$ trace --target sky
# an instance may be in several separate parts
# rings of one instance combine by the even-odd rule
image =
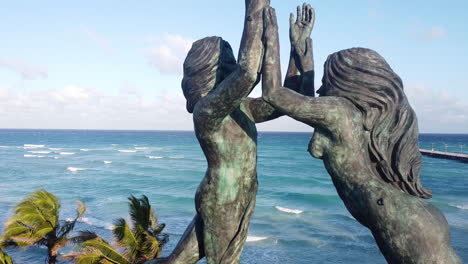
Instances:
[[[115,1],[108,0],[54,1],[3,1],[0,16],[0,128],[88,129],[161,130],[193,130],[192,117],[185,109],[185,100],[181,90],[182,64],[192,42],[207,36],[221,36],[230,43],[236,56],[243,28],[244,0]],[[433,0],[392,1],[376,0],[317,0],[309,3],[316,9],[316,23],[312,34],[316,71],[316,89],[320,86],[323,64],[329,54],[346,48],[357,47],[371,48],[380,53],[403,80],[405,91],[418,116],[420,133],[468,133],[468,68],[463,62],[468,62],[468,17],[468,0],[439,1]],[[276,9],[280,33],[282,67],[284,74],[289,56],[289,14],[302,2],[293,0],[272,0],[271,5]],[[262,131],[313,131],[310,127],[286,117],[256,126]],[[254,98],[262,95],[259,86],[251,93]]]

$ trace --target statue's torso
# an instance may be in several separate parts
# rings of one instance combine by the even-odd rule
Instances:
[[[205,190],[202,188],[216,188],[216,198],[217,202],[222,203],[245,200],[239,199],[239,195],[249,197],[256,194],[256,186],[257,182],[256,175],[257,133],[255,125],[246,108],[242,104],[237,109],[223,119],[220,126],[216,130],[210,131],[201,131],[202,124],[203,120],[194,118],[195,122],[195,130],[199,142],[208,161],[208,168],[204,180],[200,186],[199,192]]]
[[[442,245],[448,244],[449,236],[448,226],[444,217],[437,208],[421,199],[405,193],[382,180],[373,168],[374,164],[369,157],[368,151],[369,135],[362,127],[362,122],[352,122],[342,127],[338,127],[336,131],[346,131],[346,133],[330,133],[321,129],[316,129],[310,145],[309,150],[313,156],[322,159],[327,170],[331,177],[339,195],[352,216],[362,224],[370,229],[387,260],[393,263],[440,263],[432,261],[436,259],[445,259],[441,254],[445,251],[437,249]],[[342,125],[347,122],[337,122]]]

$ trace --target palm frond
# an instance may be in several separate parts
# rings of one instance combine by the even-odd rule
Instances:
[[[167,224],[163,223],[159,225],[154,229],[150,231],[152,231],[152,232],[155,236],[160,234],[164,229],[166,225]]]
[[[58,211],[60,207],[58,198],[54,195],[42,189],[31,193],[15,207],[14,215],[6,222],[4,232],[2,236],[2,240],[11,240],[13,237],[20,238],[21,242],[20,244],[29,245],[30,242],[34,243],[56,230],[58,222]]]
[[[4,252],[0,247],[0,264],[13,264],[13,260],[12,262],[11,256],[10,258],[6,252]]]
[[[151,223],[150,222],[151,205],[149,203],[147,196],[143,195],[140,199],[137,198],[133,196],[128,197],[129,201],[129,213],[133,224],[142,226],[144,229],[148,229]]]
[[[120,218],[115,221],[113,231],[115,237],[118,243],[125,248],[125,255],[131,260],[137,258],[139,254],[139,244],[137,239],[132,231],[124,219]]]
[[[5,227],[5,229],[1,239],[2,241],[6,241],[11,240],[12,237],[19,236],[25,234],[29,234],[31,231],[32,230],[22,225],[17,222],[14,222],[10,224],[7,223]]]
[[[164,233],[165,234],[160,234],[156,236],[157,239],[159,243],[159,247],[162,248],[169,240],[169,235]]]
[[[86,210],[86,207],[84,203],[78,200],[76,201],[77,205],[77,213],[76,217],[72,220],[68,220],[61,226],[57,236],[60,237],[65,237],[73,230],[78,219],[81,218]]]
[[[76,219],[78,219],[82,217],[86,210],[86,206],[85,205],[82,201],[78,200],[76,201],[77,205],[77,214]]]
[[[160,250],[161,248],[159,242],[157,238],[152,236],[151,234],[147,233],[143,246],[145,250],[145,255],[148,259],[152,259],[156,258],[160,256]]]
[[[15,209],[16,215],[24,215],[34,214],[34,213],[43,218],[43,221],[48,222],[52,227],[58,225],[58,218],[60,205],[59,200],[56,196],[48,192],[43,189],[40,189],[27,196],[24,200],[19,203]]]
[[[100,252],[104,259],[108,260],[106,261],[111,261],[111,263],[124,264],[130,264],[130,261],[128,260],[124,257],[118,252],[109,245],[106,241],[98,239],[94,239],[86,241],[82,244],[84,246],[84,250],[82,252],[86,253],[89,250],[95,253]]]
[[[156,229],[158,226],[158,220],[157,218],[153,207],[151,207],[150,210],[149,216],[149,220],[150,224],[148,228],[152,230]]]

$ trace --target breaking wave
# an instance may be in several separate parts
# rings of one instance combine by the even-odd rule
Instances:
[[[147,158],[152,159],[161,159],[164,157],[158,156],[146,156]]]
[[[138,151],[136,150],[118,150],[119,152],[126,153],[134,153]]]
[[[113,225],[110,223],[105,222],[101,220],[89,217],[82,217],[77,221],[85,223],[89,225],[99,227],[104,228],[108,230],[112,230],[113,229]]]
[[[29,153],[40,154],[48,154],[51,152],[49,151],[28,151]]]
[[[460,209],[464,210],[468,210],[468,204],[463,204],[461,205],[451,205],[453,206]]]
[[[276,209],[283,212],[295,214],[300,214],[304,211],[302,210],[297,209],[293,209],[285,208],[285,207],[275,206]]]
[[[63,148],[49,148],[49,150],[56,151],[58,151],[62,149]]]
[[[45,156],[39,155],[25,154],[24,153],[24,157],[27,158],[41,158]]]
[[[24,144],[23,147],[25,149],[29,149],[44,148],[45,146],[46,145],[41,145],[29,144]]]
[[[255,242],[264,240],[268,238],[268,237],[251,236],[250,236],[247,236],[246,242]]]
[[[73,167],[69,167],[66,169],[72,172],[75,172],[87,170],[87,168],[79,168]]]

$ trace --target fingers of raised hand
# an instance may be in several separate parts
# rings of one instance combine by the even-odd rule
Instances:
[[[313,25],[315,21],[315,12],[314,8],[310,7],[309,12],[309,23],[311,23]]]
[[[304,25],[313,24],[315,19],[315,12],[311,5],[309,4],[304,3],[302,6],[302,10],[300,6],[297,7],[297,17],[296,24],[300,24]]]
[[[277,31],[277,21],[276,14],[274,9],[270,7],[268,7],[264,9],[264,18],[265,34],[266,36],[264,37],[268,37],[268,33]]]
[[[296,23],[300,23],[302,20],[302,16],[301,7],[299,6],[297,6],[297,10]]]
[[[265,20],[269,27],[277,27],[277,21],[275,9],[270,7],[266,7],[264,13],[265,11]]]
[[[295,22],[294,21],[294,14],[292,13],[290,13],[290,19],[289,17],[290,27],[292,27],[293,26]]]
[[[309,9],[310,5],[309,5],[305,3],[303,3],[302,10],[302,22],[305,23],[303,22],[308,22],[309,18],[309,11],[308,13]]]
[[[269,10],[270,15],[272,24],[276,27],[277,27],[277,20],[276,13],[275,9],[270,7]]]

